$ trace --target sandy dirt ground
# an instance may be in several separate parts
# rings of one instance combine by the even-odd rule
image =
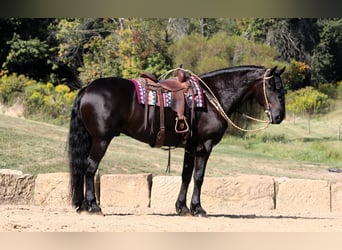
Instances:
[[[110,209],[104,210],[105,216],[82,214],[77,214],[70,208],[62,208],[18,205],[0,205],[0,232],[342,232],[342,214],[337,215],[332,213],[322,214],[305,214],[299,215],[281,214],[275,210],[263,211],[253,214],[252,213],[234,212],[230,214],[210,214],[205,218],[190,217],[181,217],[175,214],[165,214],[152,211],[148,208],[143,210],[121,210]]]

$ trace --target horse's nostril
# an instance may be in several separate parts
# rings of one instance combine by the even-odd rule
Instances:
[[[275,118],[275,122],[278,123],[280,123],[282,120],[281,116],[279,115],[278,114]]]

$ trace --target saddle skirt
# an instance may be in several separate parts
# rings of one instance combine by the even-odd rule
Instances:
[[[171,107],[172,102],[173,98],[172,92],[164,89],[162,93],[162,100],[159,100],[158,96],[156,91],[146,87],[145,79],[138,78],[130,80],[134,83],[136,91],[139,104],[146,104],[150,106],[161,106],[161,102],[163,102],[163,107]],[[205,108],[205,101],[203,91],[198,79],[194,76],[190,76],[189,82],[193,89],[193,96],[189,90],[185,95],[185,99],[188,107],[191,108],[194,99],[194,108]]]

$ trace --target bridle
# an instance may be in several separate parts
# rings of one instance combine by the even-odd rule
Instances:
[[[270,79],[274,77],[274,74],[270,75],[272,76],[267,76],[270,71],[270,69],[267,69],[265,72],[263,79],[263,90],[264,96],[266,107],[265,112],[267,115],[269,119],[269,122],[272,123],[272,116],[270,110],[270,105],[267,97],[266,88],[266,80]]]
[[[255,132],[266,129],[272,122],[272,116],[270,110],[270,106],[267,95],[266,88],[266,80],[270,79],[274,77],[274,75],[268,76],[270,69],[267,69],[264,74],[263,79],[263,93],[265,101],[266,109],[265,107],[265,112],[267,115],[269,119],[267,120],[261,120],[257,118],[255,118],[245,114],[240,114],[244,117],[251,120],[261,123],[265,123],[265,126],[255,129],[246,129],[242,128],[233,122],[228,116],[223,109],[221,105],[216,97],[207,85],[199,78],[202,83],[208,88],[209,92],[206,91],[204,92],[209,101],[226,121],[229,125],[230,124],[237,129],[244,132]]]

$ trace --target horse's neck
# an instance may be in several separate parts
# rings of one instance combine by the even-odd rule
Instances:
[[[211,81],[209,86],[212,90],[216,96],[223,108],[225,112],[229,115],[234,112],[243,101],[251,95],[251,89],[253,86],[253,82],[247,82],[242,78],[237,81],[234,78],[229,81],[228,80],[224,81]],[[234,79],[236,81],[233,84]]]

